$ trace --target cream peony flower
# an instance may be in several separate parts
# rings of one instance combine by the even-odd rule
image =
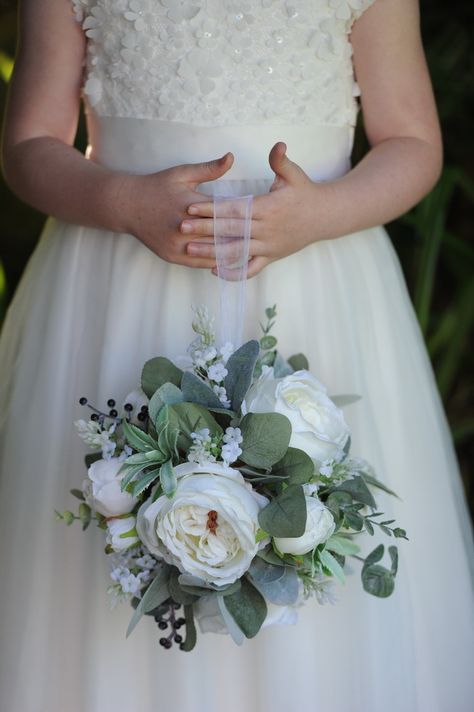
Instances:
[[[243,411],[256,413],[275,412],[283,414],[290,420],[292,428],[290,446],[301,449],[309,455],[318,466],[324,461],[333,457],[344,448],[350,433],[342,412],[328,396],[326,388],[307,371],[302,370],[277,380],[273,376],[273,369],[268,368],[249,390],[244,401]]]
[[[332,514],[319,499],[311,496],[306,496],[307,514],[306,528],[304,533],[301,537],[274,538],[275,545],[280,552],[295,555],[302,555],[312,551],[315,547],[324,542],[332,535],[335,529],[335,523]]]
[[[118,473],[123,464],[120,458],[112,458],[108,460],[99,459],[88,468],[88,477],[83,484],[83,490],[86,501],[92,509],[106,517],[113,517],[131,512],[138,501],[127,491],[121,492],[121,482],[126,472]]]
[[[138,513],[137,528],[140,538],[152,554],[176,566],[182,571],[219,586],[232,583],[246,572],[259,547],[255,540],[258,529],[258,513],[269,501],[255,492],[238,471],[217,463],[185,463],[175,468],[178,479],[177,491],[172,499],[162,496],[154,502],[150,499],[143,504]]]

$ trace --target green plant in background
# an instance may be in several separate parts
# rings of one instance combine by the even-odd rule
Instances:
[[[474,462],[474,418],[468,409],[474,388],[469,342],[474,326],[474,245],[473,241],[474,211],[474,54],[469,48],[474,25],[474,4],[469,0],[422,0],[422,30],[444,135],[445,153],[445,169],[437,186],[423,201],[408,214],[390,225],[389,231],[402,264],[422,331],[426,340],[455,441],[469,498],[474,512],[474,474],[468,463]],[[5,246],[2,258],[5,270],[0,272],[0,305],[6,303],[5,272],[9,287],[9,296],[13,292],[25,263],[35,245],[43,220],[35,211],[23,205],[11,195],[4,184],[0,181],[0,208],[1,212],[0,243]],[[0,0],[0,117],[3,113],[8,80],[11,74],[16,33],[16,0]],[[363,134],[358,132],[355,155],[365,150]],[[85,130],[81,123],[77,145],[84,146]]]

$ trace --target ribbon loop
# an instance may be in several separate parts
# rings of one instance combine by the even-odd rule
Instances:
[[[251,225],[253,196],[231,196],[231,183],[229,180],[226,184],[226,194],[214,192],[214,239],[219,287],[220,316],[219,321],[219,333],[221,344],[231,343],[235,349],[242,345],[248,264],[251,233]]]

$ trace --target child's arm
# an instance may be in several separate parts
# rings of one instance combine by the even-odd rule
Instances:
[[[297,251],[315,241],[337,237],[388,222],[408,210],[428,192],[439,177],[442,159],[441,137],[436,110],[420,37],[418,0],[377,0],[354,25],[352,36],[356,76],[361,88],[366,132],[372,148],[362,161],[341,179],[326,183],[313,183],[301,169],[286,157],[284,144],[278,144],[271,150],[270,163],[276,174],[276,181],[270,194],[255,198],[250,253],[254,257],[249,267],[249,276],[253,276],[270,262]],[[212,220],[188,220],[194,227],[193,235],[211,235]],[[214,250],[193,240],[188,246],[189,255],[211,256]],[[212,217],[212,204],[203,202],[198,206],[190,206],[189,215]]]
[[[221,161],[178,167],[148,176],[132,176],[109,170],[85,159],[73,146],[78,118],[85,46],[84,35],[73,14],[70,0],[23,0],[20,15],[20,39],[8,104],[3,141],[3,170],[9,186],[22,199],[43,212],[73,223],[133,234],[157,254],[168,261],[195,267],[212,267],[216,263],[213,258],[194,258],[185,254],[187,240],[178,228],[189,203],[198,200],[200,195],[194,190],[198,183],[221,177],[229,168],[233,160],[229,154]]]

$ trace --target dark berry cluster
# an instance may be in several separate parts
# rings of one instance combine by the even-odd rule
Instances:
[[[119,413],[116,407],[116,400],[112,398],[107,399],[108,412],[104,412],[92,405],[86,397],[82,397],[78,400],[81,406],[86,406],[93,411],[90,419],[103,425],[105,419],[120,421]],[[148,417],[148,407],[145,405],[141,407],[140,411],[137,415],[137,419],[143,423]],[[130,403],[125,403],[124,408],[127,420],[130,421],[134,406]]]
[[[182,650],[183,644],[183,637],[177,632],[185,623],[185,619],[181,617],[177,618],[176,613],[181,607],[180,603],[170,602],[167,608],[162,612],[154,617],[155,620],[160,630],[164,631],[170,629],[172,629],[168,636],[160,638],[160,645],[166,649],[170,649],[174,643],[179,644]]]

